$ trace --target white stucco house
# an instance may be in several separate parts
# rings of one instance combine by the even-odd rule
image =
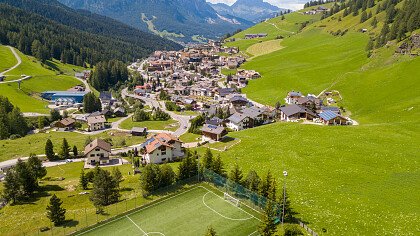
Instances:
[[[170,134],[164,133],[159,134],[155,135],[147,140],[142,145],[144,155],[143,156],[143,162],[150,164],[158,164],[176,160],[176,159],[184,156],[182,149],[182,142],[177,138]]]
[[[97,164],[102,165],[109,164],[110,160],[111,148],[111,144],[103,140],[99,139],[96,139],[86,146],[84,152],[86,165],[93,165],[93,166]]]

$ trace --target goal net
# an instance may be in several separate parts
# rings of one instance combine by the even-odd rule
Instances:
[[[227,193],[225,191],[224,196],[224,200],[231,202],[233,204],[238,207],[240,206],[240,202],[239,199],[233,197]]]

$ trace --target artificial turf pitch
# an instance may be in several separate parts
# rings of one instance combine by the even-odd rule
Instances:
[[[243,205],[238,207],[223,199],[220,192],[208,186],[197,186],[190,189],[165,199],[113,220],[77,234],[76,235],[161,235],[169,236],[186,235],[203,235],[210,225],[214,228],[218,235],[256,235],[257,228],[260,222],[258,213]]]

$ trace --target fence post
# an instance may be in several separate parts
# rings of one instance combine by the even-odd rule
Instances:
[[[85,213],[86,227],[88,227],[88,221],[87,217],[86,208],[84,208]]]

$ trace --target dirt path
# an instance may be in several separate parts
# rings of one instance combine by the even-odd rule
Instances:
[[[5,71],[0,73],[0,75],[3,75],[13,70],[19,66],[22,62],[21,58],[20,57],[16,52],[14,48],[10,46],[7,46],[12,52],[17,60],[17,64]]]

